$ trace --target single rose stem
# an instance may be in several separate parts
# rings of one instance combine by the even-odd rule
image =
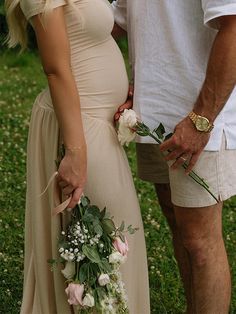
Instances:
[[[188,175],[197,183],[203,187],[216,201],[218,204],[219,202],[219,201],[216,197],[211,191],[209,188],[209,185],[205,182],[203,178],[199,177],[194,171],[191,171]],[[188,165],[184,163],[183,165],[182,165],[185,170],[188,166]]]
[[[218,204],[219,202],[219,201],[215,195],[213,194],[209,188],[209,185],[205,182],[203,178],[202,178],[196,173],[192,170],[188,175],[198,184],[204,188],[215,200]],[[155,140],[158,144],[162,144],[164,142],[162,141],[150,131],[149,132],[149,133],[145,135],[144,134],[142,135],[138,134],[141,136],[149,136]],[[181,166],[185,169],[187,169],[188,165],[185,163]],[[137,123],[138,128],[142,131],[142,127],[138,124]]]

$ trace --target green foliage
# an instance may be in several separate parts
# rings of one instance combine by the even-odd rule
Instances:
[[[7,26],[5,17],[4,6],[2,2],[0,5],[0,50],[3,45],[3,43],[7,33]]]
[[[161,122],[157,128],[153,130],[153,134],[154,132],[157,136],[159,138],[162,140],[164,140],[164,136],[165,132],[166,132],[164,127],[162,123]]]
[[[45,84],[45,80],[37,58],[34,54],[29,54],[17,56],[12,53],[0,53],[0,183],[0,241],[1,245],[0,254],[0,313],[9,314],[18,314],[22,296],[23,272],[23,243],[24,225],[25,177],[26,143],[30,111],[35,97]],[[153,186],[137,179],[135,168],[135,151],[134,146],[130,145],[127,152],[132,169],[142,211],[146,238],[150,279],[152,314],[179,314],[184,312],[184,304],[183,291],[177,269],[177,263],[173,256],[173,250],[171,244],[171,238],[168,227],[157,202]],[[231,314],[236,313],[236,199],[235,197],[225,203],[223,214],[224,235],[231,268],[232,280],[233,284]]]
[[[4,15],[5,11],[4,10],[4,5],[2,2],[0,5],[0,15]]]

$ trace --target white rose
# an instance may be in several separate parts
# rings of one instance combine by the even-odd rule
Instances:
[[[122,124],[119,124],[118,133],[118,139],[121,144],[122,145],[126,144],[127,145],[132,141],[133,141],[136,135],[137,134],[124,124],[120,123]]]
[[[122,115],[121,115],[123,119],[122,118],[122,123],[124,123],[127,127],[132,128],[134,127],[137,122],[137,116],[134,110],[130,109],[125,109]]]
[[[94,298],[91,294],[87,293],[83,299],[83,306],[93,307],[95,304]]]
[[[65,278],[68,279],[72,279],[74,276],[76,272],[75,269],[75,263],[73,262],[67,262],[64,269],[62,270],[61,271]]]
[[[101,274],[98,279],[99,284],[100,286],[104,286],[109,283],[110,283],[110,278],[108,274]]]
[[[117,264],[118,263],[122,264],[126,261],[127,257],[122,255],[122,254],[116,251],[117,252],[112,253],[109,257],[109,263],[113,264]]]

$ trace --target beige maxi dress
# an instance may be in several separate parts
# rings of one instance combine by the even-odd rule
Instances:
[[[113,116],[118,106],[126,101],[128,86],[128,81],[122,56],[115,42],[111,36],[114,21],[109,2],[105,0],[80,0],[74,1],[74,6],[69,5],[63,0],[51,0],[53,7],[63,6],[65,15],[71,50],[71,62],[80,97],[83,122],[88,150],[88,177],[85,192],[92,202],[102,208],[106,206],[115,218],[118,225],[123,219],[128,224],[139,227],[139,231],[129,239],[130,250],[128,259],[122,270],[122,274],[128,295],[130,314],[150,314],[148,277],[144,236],[141,216],[130,170],[125,153],[119,143],[113,124]],[[55,194],[51,187],[42,197],[38,197],[46,186],[52,174],[56,171],[55,162],[57,155],[59,143],[59,130],[50,95],[49,90],[45,89],[37,98],[33,107],[28,142],[27,189],[26,212],[24,290],[21,314],[65,314],[74,313],[74,309],[69,306],[65,292],[66,285],[65,280],[59,269],[51,271],[46,260],[57,257],[57,243],[61,228],[61,221],[64,217],[60,215],[52,216],[51,212],[60,196]],[[44,4],[43,0],[21,0],[21,7],[27,19],[42,11]]]

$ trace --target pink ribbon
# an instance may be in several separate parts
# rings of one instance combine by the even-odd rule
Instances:
[[[70,202],[72,198],[72,196],[70,196],[70,197],[54,208],[53,207],[52,214],[54,216],[62,212],[66,209]],[[43,196],[50,186],[55,179],[58,174],[57,170],[55,173],[53,173],[49,180],[47,185],[43,192],[39,195],[39,197]],[[54,186],[54,190],[56,190],[55,184]]]
[[[56,207],[52,210],[52,214],[53,216],[58,214],[62,212],[66,209],[70,202],[72,198],[72,196],[70,196],[70,197]]]

